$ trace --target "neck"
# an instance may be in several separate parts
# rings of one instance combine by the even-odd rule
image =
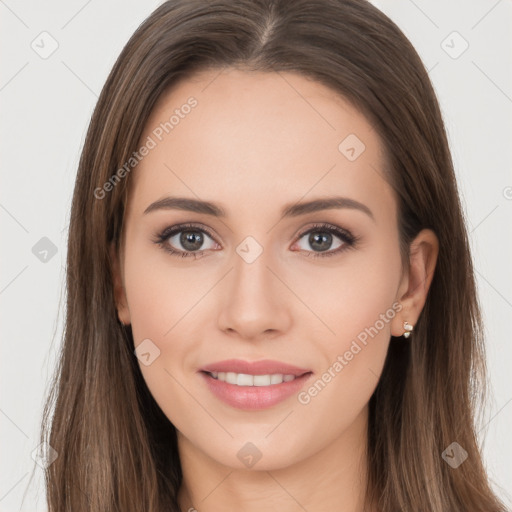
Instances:
[[[310,512],[332,510],[343,512],[363,512],[367,469],[366,459],[368,410],[367,406],[347,430],[314,455],[287,466],[284,462],[281,468],[269,470],[243,469],[233,468],[220,464],[198,449],[178,431],[178,442],[183,478],[179,494],[180,509],[184,512],[210,512],[224,510],[243,510],[249,512],[278,509],[282,512],[295,512],[301,509]]]

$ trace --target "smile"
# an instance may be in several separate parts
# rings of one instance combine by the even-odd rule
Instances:
[[[283,361],[269,360],[250,361],[241,359],[231,359],[211,363],[198,368],[198,372],[211,395],[228,406],[244,410],[262,410],[276,405],[289,399],[300,391],[313,374],[311,369],[294,365]]]
[[[261,387],[289,382],[295,380],[296,376],[291,374],[280,374],[254,375],[241,373],[227,372],[215,372],[208,372],[213,378],[226,383],[238,386],[254,386]]]

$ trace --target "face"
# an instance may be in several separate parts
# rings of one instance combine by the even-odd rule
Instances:
[[[379,137],[361,113],[327,87],[294,73],[259,73],[234,70],[204,72],[181,82],[159,100],[143,132],[140,164],[132,171],[118,275],[120,286],[118,307],[120,320],[131,325],[142,374],[157,403],[179,432],[179,441],[222,465],[240,468],[249,467],[248,456],[259,457],[258,469],[285,467],[322,451],[340,439],[361,432],[368,404],[383,367],[390,336],[403,334],[400,298],[408,283],[402,276],[397,225],[397,207],[394,191],[384,179],[384,153]],[[315,200],[344,198],[323,207]],[[167,198],[184,198],[189,201],[172,201]]]

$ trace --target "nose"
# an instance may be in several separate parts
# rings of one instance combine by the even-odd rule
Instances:
[[[290,329],[292,322],[291,306],[290,301],[294,296],[279,277],[279,271],[267,256],[267,252],[263,251],[254,261],[249,262],[235,253],[233,268],[225,278],[219,303],[218,324],[219,329],[231,335],[236,334],[241,338],[254,341],[260,339],[277,336]]]

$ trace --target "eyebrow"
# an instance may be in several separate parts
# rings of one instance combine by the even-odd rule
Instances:
[[[365,205],[353,199],[339,196],[332,196],[304,202],[285,205],[281,212],[282,218],[296,217],[301,215],[329,209],[351,209],[358,210],[366,214],[375,222],[375,218],[371,210]],[[144,215],[157,210],[169,210],[173,209],[193,212],[226,219],[227,215],[223,208],[212,202],[190,198],[182,197],[173,197],[169,196],[156,201],[149,205],[144,211]]]

